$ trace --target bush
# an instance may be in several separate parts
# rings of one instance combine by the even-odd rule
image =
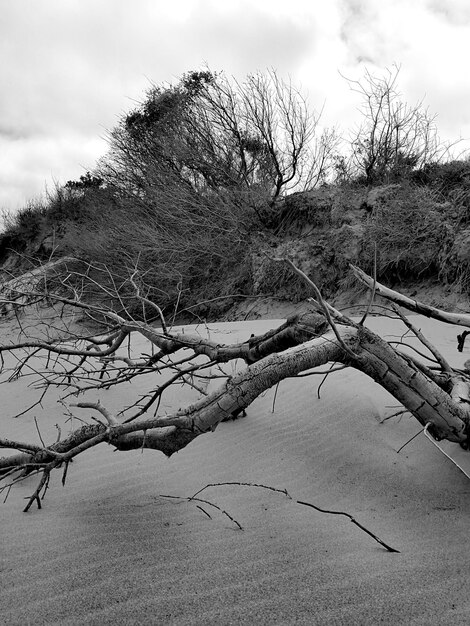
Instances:
[[[415,181],[423,185],[427,185],[437,189],[446,196],[459,187],[467,186],[470,181],[470,161],[466,160],[455,160],[444,163],[434,163],[426,165],[422,170],[415,172],[414,177]]]
[[[372,271],[375,247],[377,251],[377,276],[390,281],[422,277],[438,273],[439,265],[439,256],[452,234],[447,223],[446,214],[448,206],[437,201],[436,194],[427,188],[408,185],[395,185],[383,188],[382,193],[377,195],[365,232],[365,243],[362,255],[362,260],[368,271]]]
[[[25,207],[14,213],[8,213],[3,215],[3,232],[0,236],[0,258],[4,258],[8,251],[23,252],[31,241],[33,241],[43,232],[47,208],[39,201],[32,201]]]
[[[415,174],[415,178],[418,183],[422,185],[428,185],[438,192],[444,199],[450,202],[454,205],[456,212],[456,220],[460,226],[470,223],[470,160],[455,160],[444,163],[436,163],[425,167],[422,171]]]
[[[100,280],[105,280],[111,292],[119,292],[121,298],[130,303],[135,296],[135,289],[128,280],[135,269],[147,297],[169,312],[196,304],[198,300],[227,295],[242,288],[238,285],[246,282],[246,272],[241,272],[239,279],[229,282],[228,277],[234,274],[234,267],[243,267],[249,229],[249,225],[245,222],[243,209],[215,197],[204,197],[176,185],[168,188],[153,189],[151,206],[136,199],[110,198],[99,206],[99,211],[89,212],[86,222],[70,222],[61,244],[61,253],[79,257],[102,269]],[[110,271],[104,271],[105,265]]]

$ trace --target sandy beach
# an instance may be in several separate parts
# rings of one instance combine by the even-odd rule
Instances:
[[[24,499],[33,492],[38,478],[32,477],[16,485],[0,508],[1,531],[1,567],[0,623],[8,625],[201,624],[358,624],[454,625],[470,623],[469,560],[470,481],[421,434],[397,454],[397,450],[421,428],[409,414],[382,421],[398,409],[396,401],[367,377],[349,368],[328,377],[316,398],[321,375],[281,382],[274,402],[274,388],[249,407],[247,418],[220,424],[214,433],[202,436],[170,459],[153,450],[118,453],[105,444],[79,456],[70,468],[65,488],[56,473],[41,509],[23,513]],[[24,441],[37,441],[34,415],[47,442],[56,439],[56,423],[66,431],[64,409],[52,395],[28,415],[12,418],[35,394],[28,378],[2,385],[2,436]],[[456,328],[420,318],[414,320],[453,364],[462,364],[469,355],[456,352]],[[279,325],[277,320],[213,324],[210,335],[227,344]],[[217,509],[184,500],[161,497],[165,495],[189,497],[208,483],[249,482],[287,490],[291,497],[258,487],[227,485],[208,488],[200,496],[218,505],[241,524],[243,531]],[[347,512],[398,551],[391,554],[343,516],[326,515],[296,503],[300,499],[323,508]],[[137,390],[128,387],[99,396],[102,403],[114,409],[123,406]],[[383,336],[399,334],[397,322],[373,317],[368,324]],[[166,396],[162,409],[168,412],[185,404],[185,395]]]

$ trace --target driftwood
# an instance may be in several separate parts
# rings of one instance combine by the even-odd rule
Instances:
[[[435,319],[448,324],[470,327],[470,314],[454,313],[446,312],[403,295],[375,281],[375,293],[407,309],[408,310],[426,317]],[[355,266],[351,265],[354,276],[362,283],[370,289],[374,287],[374,279]]]
[[[120,450],[147,448],[158,450],[169,456],[182,449],[197,437],[215,429],[220,422],[244,410],[263,392],[288,377],[293,377],[326,363],[336,363],[355,368],[372,378],[396,398],[419,422],[435,440],[447,439],[468,448],[470,431],[470,375],[465,371],[454,369],[401,313],[396,311],[434,357],[435,365],[431,367],[392,346],[365,326],[346,317],[325,302],[316,287],[312,290],[316,298],[306,312],[292,317],[275,330],[234,345],[224,345],[186,333],[173,333],[163,323],[161,329],[115,312],[86,303],[77,298],[48,293],[47,297],[67,307],[78,308],[94,317],[100,316],[105,331],[97,336],[77,337],[64,343],[59,341],[25,340],[0,347],[0,352],[21,352],[23,361],[42,351],[55,354],[63,374],[44,374],[46,388],[60,386],[75,394],[129,382],[137,376],[151,371],[168,373],[166,381],[150,391],[130,415],[123,416],[114,415],[99,403],[82,402],[71,406],[94,411],[99,420],[84,425],[55,443],[43,446],[0,439],[0,446],[17,452],[0,460],[0,472],[6,482],[18,479],[18,473],[41,472],[41,481],[26,508],[36,501],[39,505],[51,471],[59,467],[67,468],[70,461],[85,450],[105,442]],[[214,366],[241,358],[247,366],[233,375],[227,375],[214,391],[170,415],[158,415],[158,406],[162,395],[171,384],[184,382],[197,388],[197,376],[203,377]],[[378,294],[413,311],[450,323],[470,326],[470,316],[451,314],[422,305],[380,285],[357,268],[352,268],[356,277]],[[139,333],[154,345],[155,353],[132,359],[119,353],[119,348],[132,333]],[[155,418],[145,415],[151,408],[157,412]],[[309,279],[288,262],[310,284]],[[103,371],[111,372],[107,378],[103,378]],[[191,355],[179,358],[181,352]]]

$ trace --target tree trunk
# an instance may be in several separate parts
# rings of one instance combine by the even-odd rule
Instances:
[[[284,379],[329,362],[341,362],[361,371],[373,379],[390,393],[413,414],[422,425],[429,425],[429,431],[437,439],[447,439],[453,442],[468,443],[470,415],[466,405],[457,402],[435,382],[429,378],[408,358],[399,354],[382,339],[363,326],[341,324],[336,328],[340,339],[331,330],[315,338],[278,353],[274,353],[249,366],[208,396],[168,417],[153,418],[128,423],[105,426],[100,424],[81,427],[65,440],[52,445],[47,449],[30,455],[26,453],[0,460],[0,468],[35,463],[52,462],[55,457],[47,450],[64,455],[66,462],[89,446],[86,442],[108,442],[120,451],[145,447],[160,450],[169,456],[183,448],[200,435],[214,430],[222,420],[236,411],[247,407],[262,393]]]

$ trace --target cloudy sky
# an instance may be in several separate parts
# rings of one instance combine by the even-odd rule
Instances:
[[[345,135],[357,119],[358,96],[350,91],[341,74],[358,79],[367,66],[373,73],[396,63],[401,65],[399,86],[410,105],[424,98],[431,111],[438,114],[438,129],[442,139],[470,138],[470,0],[0,0],[0,209],[16,209],[54,185],[81,176],[106,151],[105,134],[135,102],[142,99],[150,83],[173,82],[183,73],[206,64],[213,70],[222,70],[239,78],[253,71],[275,68],[281,76],[290,76],[308,95],[312,108],[324,108],[324,124],[339,126]]]

